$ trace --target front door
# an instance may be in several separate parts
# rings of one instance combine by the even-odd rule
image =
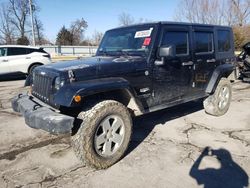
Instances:
[[[192,55],[190,51],[191,47],[190,40],[190,26],[165,26],[162,30],[161,38],[160,47],[164,47],[171,46],[175,49],[175,56],[170,58],[170,57],[163,59],[164,63],[160,65],[155,64],[153,74],[154,101],[155,105],[159,105],[164,103],[177,101],[179,100],[183,100],[184,96],[188,96],[190,88],[192,85],[192,80],[193,66]]]

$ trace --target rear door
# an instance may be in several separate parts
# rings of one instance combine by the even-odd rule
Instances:
[[[204,92],[207,85],[213,72],[213,71],[216,67],[217,62],[216,61],[215,55],[214,28],[212,27],[206,26],[202,27],[202,26],[193,27],[193,38],[194,50],[193,54],[194,60],[194,71],[193,82],[192,86],[193,90],[192,93],[195,95],[204,95]]]
[[[10,68],[11,72],[21,72],[25,73],[27,71],[27,67],[29,63],[30,60],[28,56],[27,58],[27,50],[26,48],[18,47],[11,47],[9,48],[8,48],[7,52],[9,63]]]

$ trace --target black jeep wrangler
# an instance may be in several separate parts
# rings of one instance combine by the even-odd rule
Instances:
[[[230,82],[227,78],[232,72],[235,67],[231,64],[235,61],[233,36],[232,29],[228,27],[197,24],[166,22],[158,22],[118,28],[107,31],[94,57],[67,62],[63,62],[37,67],[31,76],[26,81],[26,85],[31,85],[31,92],[27,94],[20,94],[12,100],[12,107],[16,112],[20,112],[25,118],[26,124],[33,128],[45,130],[53,134],[59,134],[72,133],[72,146],[77,156],[85,163],[99,169],[109,167],[120,159],[124,154],[130,141],[132,129],[132,116],[136,116],[190,101],[203,98],[205,111],[209,114],[217,116],[225,114],[229,107],[232,94]]]

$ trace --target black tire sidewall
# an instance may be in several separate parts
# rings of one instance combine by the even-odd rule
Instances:
[[[228,110],[231,102],[232,94],[232,89],[231,84],[229,80],[225,78],[221,78],[221,79],[216,88],[215,92],[204,100],[204,102],[203,102],[206,113],[207,113],[214,116],[221,116],[225,114]],[[219,96],[220,92],[223,87],[228,87],[229,91],[229,99],[227,105],[222,109],[219,108]]]
[[[34,64],[36,65],[32,65],[29,69],[28,73],[29,75],[33,73],[31,72],[33,72],[35,68],[39,66],[38,64]]]

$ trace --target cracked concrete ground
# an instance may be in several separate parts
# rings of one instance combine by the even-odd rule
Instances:
[[[233,84],[233,99],[228,113],[220,118],[206,115],[202,107],[202,102],[193,102],[139,117],[134,119],[134,134],[127,155],[120,161],[108,169],[99,171],[83,166],[75,156],[70,145],[70,140],[69,136],[58,137],[50,135],[44,131],[31,129],[25,125],[24,119],[10,109],[10,100],[16,93],[26,90],[22,87],[24,80],[16,81],[0,82],[0,187],[109,187],[181,187],[249,187],[250,163],[250,84],[238,82]],[[206,147],[211,148],[206,151]]]

